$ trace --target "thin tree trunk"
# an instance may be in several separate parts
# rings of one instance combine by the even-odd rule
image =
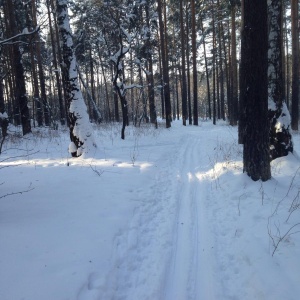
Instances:
[[[209,77],[208,62],[206,51],[205,36],[204,32],[204,28],[202,18],[200,18],[200,22],[203,38],[203,46],[205,65],[206,78],[207,92],[207,96],[208,110],[208,114],[210,120],[212,118],[211,103],[210,85]]]
[[[196,36],[196,18],[195,5],[195,1],[191,0],[191,6],[192,26],[192,52],[193,60],[192,58],[193,66],[193,125],[198,125],[198,88],[197,67],[197,57]]]
[[[51,39],[51,44],[53,59],[53,64],[55,76],[56,88],[58,97],[59,109],[60,121],[61,125],[65,125],[65,120],[66,116],[65,112],[64,101],[62,93],[62,87],[60,78],[59,74],[57,58],[57,53],[56,49],[55,40],[53,29],[51,13],[50,14],[51,4],[49,0],[47,0],[47,10],[49,26],[50,37]]]
[[[225,119],[225,105],[224,86],[224,75],[223,66],[222,47],[222,16],[220,11],[218,14],[218,38],[219,46],[218,44],[219,54],[219,60],[220,76],[219,74],[220,82],[220,119],[221,117],[224,121]],[[219,5],[219,0],[218,1],[218,7]]]
[[[230,117],[230,125],[237,125],[238,115],[238,85],[237,64],[236,43],[236,8],[235,4],[233,4],[231,10],[231,59],[231,63],[232,85],[231,83],[232,91],[232,108],[231,112],[232,114]]]
[[[21,122],[23,135],[25,135],[32,132],[31,131],[30,116],[29,112],[28,103],[28,99],[26,89],[24,70],[22,62],[22,55],[20,49],[19,43],[14,43],[12,46],[12,51],[14,60],[13,62],[14,66],[13,71],[14,69],[15,91],[15,96],[17,104],[18,104],[21,116]],[[16,9],[18,3],[14,2],[7,2],[7,12],[8,18],[10,22],[10,31],[13,36],[19,33],[17,31],[16,14],[17,10]]]
[[[185,68],[186,70],[185,50],[185,33],[184,28],[183,13],[183,1],[185,0],[180,0],[180,29],[181,49],[181,75],[182,87],[181,91],[182,103],[182,121],[184,126],[186,126],[187,114],[187,90],[186,73]]]
[[[291,26],[292,32],[292,90],[291,107],[292,107],[291,111],[291,115],[292,119],[291,124],[293,130],[298,130],[299,114],[299,35],[298,22],[299,18],[298,11],[298,0],[291,0],[291,18],[292,22]]]
[[[157,7],[159,18],[159,29],[160,31],[161,49],[162,69],[163,73],[163,80],[165,108],[166,120],[166,128],[172,127],[171,126],[172,116],[171,109],[170,90],[169,79],[169,75],[168,60],[167,62],[168,57],[167,53],[168,53],[166,45],[166,38],[165,34],[164,29],[165,24],[163,23],[162,16],[163,12],[161,0],[157,0]]]

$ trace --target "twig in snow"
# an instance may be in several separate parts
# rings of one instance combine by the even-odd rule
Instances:
[[[100,177],[104,172],[104,170],[99,171],[94,167],[91,165],[89,165],[92,170]]]
[[[35,188],[31,188],[31,189],[23,191],[9,193],[4,195],[0,196],[0,199],[10,196],[18,194],[21,194],[29,192],[33,190]]]
[[[268,234],[271,240],[272,240],[273,248],[272,256],[274,256],[275,253],[278,248],[280,243],[284,240],[292,235],[300,232],[300,231],[291,232],[291,230],[292,230],[299,225],[300,225],[300,223],[295,224],[289,228],[289,230],[283,235],[281,235],[280,229],[278,225],[276,225],[277,232],[277,236],[272,234],[272,232],[269,226],[269,219],[268,221]],[[277,237],[277,242],[276,240]]]

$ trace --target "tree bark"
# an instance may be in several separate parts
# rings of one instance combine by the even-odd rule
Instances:
[[[70,137],[71,142],[69,146],[69,151],[73,157],[77,157],[83,154],[87,156],[96,145],[93,139],[92,130],[87,112],[87,108],[84,101],[79,85],[78,79],[77,64],[75,56],[71,30],[67,10],[67,0],[56,0],[57,20],[61,37],[63,61],[63,68],[66,91],[66,99],[68,110]]]
[[[268,115],[270,123],[270,156],[271,160],[282,156],[286,156],[288,153],[293,151],[293,147],[292,138],[290,132],[290,115],[285,100],[283,69],[283,47],[282,6],[282,0],[269,0],[268,15],[269,13],[269,39],[268,62]]]
[[[28,99],[26,89],[24,70],[22,62],[22,55],[20,49],[19,43],[14,43],[12,46],[13,62],[14,66],[13,71],[14,69],[15,96],[17,105],[18,104],[21,116],[21,121],[23,136],[31,132],[31,127],[29,110],[28,105]],[[21,6],[16,2],[8,1],[7,3],[6,10],[9,21],[10,29],[10,33],[14,36],[18,34],[16,18],[18,14],[17,6]]]
[[[299,37],[298,18],[299,20],[298,11],[298,0],[291,0],[291,17],[292,25],[291,23],[292,37],[292,90],[291,105],[292,109],[291,110],[292,118],[291,125],[293,130],[298,130],[299,114]]]
[[[198,125],[198,91],[197,64],[197,57],[196,36],[196,18],[195,5],[195,1],[191,0],[191,9],[192,29],[192,54],[193,60],[192,58],[193,68],[193,125]]]
[[[243,65],[241,80],[246,88],[242,90],[243,105],[245,122],[245,130],[243,156],[244,170],[254,181],[259,180],[265,181],[271,178],[269,151],[269,135],[268,106],[268,80],[267,76],[268,64],[268,41],[267,18],[267,0],[244,0],[244,25],[242,37],[241,46]]]
[[[187,87],[186,74],[186,70],[185,47],[185,34],[183,16],[184,12],[183,11],[183,1],[185,0],[180,0],[180,29],[181,49],[181,75],[182,87],[181,91],[182,105],[182,121],[184,126],[186,126],[187,114]]]
[[[231,72],[232,84],[231,82],[232,93],[231,106],[232,104],[230,119],[230,125],[237,125],[238,115],[238,85],[237,64],[236,43],[236,4],[234,3],[231,8]]]
[[[159,29],[160,33],[161,49],[162,69],[163,75],[163,82],[164,98],[165,106],[166,124],[166,128],[167,128],[171,127],[172,116],[171,109],[170,90],[169,77],[169,71],[167,58],[166,39],[164,28],[165,25],[163,21],[162,16],[163,13],[161,0],[157,0],[157,7],[159,18]]]

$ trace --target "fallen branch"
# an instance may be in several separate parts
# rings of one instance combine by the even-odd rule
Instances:
[[[31,189],[23,191],[9,193],[2,196],[0,196],[0,199],[10,196],[18,194],[21,194],[29,192],[33,190],[35,188],[31,188]]]

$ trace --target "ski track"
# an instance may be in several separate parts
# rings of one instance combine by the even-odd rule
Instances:
[[[209,245],[212,245],[207,238],[206,232],[208,229],[205,219],[204,208],[204,201],[206,200],[207,186],[205,183],[205,173],[201,174],[205,167],[201,159],[206,153],[203,148],[198,131],[197,136],[191,135],[184,138],[180,162],[179,161],[178,189],[176,194],[178,206],[177,216],[173,234],[175,238],[172,254],[172,259],[169,270],[164,298],[166,300],[203,299],[214,299],[212,283],[211,260],[209,253]]]
[[[215,299],[213,292],[213,280],[211,252],[212,245],[205,212],[205,203],[208,197],[207,190],[210,183],[206,182],[206,173],[209,167],[202,164],[207,160],[205,156],[211,150],[207,144],[201,143],[207,133],[195,129],[180,138],[179,142],[168,145],[169,149],[157,162],[155,176],[136,192],[136,198],[139,202],[130,221],[128,228],[124,228],[114,240],[114,249],[111,260],[111,269],[105,279],[93,273],[79,292],[77,300],[122,300],[160,300]]]

